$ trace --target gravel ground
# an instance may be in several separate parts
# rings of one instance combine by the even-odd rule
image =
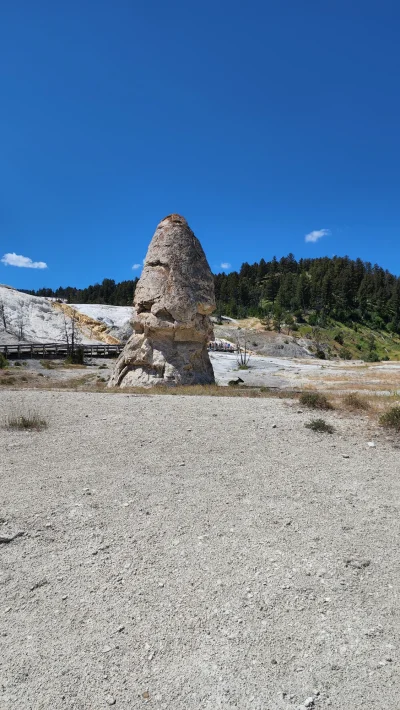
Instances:
[[[303,426],[312,415],[298,410],[298,402],[277,400],[25,391],[0,392],[0,411],[34,408],[50,420],[47,431],[33,433],[0,430],[1,519],[0,537],[25,532],[8,544],[0,544],[0,706],[2,710],[98,710],[112,706],[122,709],[214,710],[221,708],[261,710],[293,710],[308,707],[342,710],[399,710],[399,507],[400,465],[397,444],[369,428],[368,420],[325,415],[336,428],[334,436],[314,434]],[[367,446],[373,435],[376,448]]]

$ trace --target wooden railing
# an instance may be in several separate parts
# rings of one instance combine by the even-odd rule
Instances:
[[[16,343],[18,344],[0,345],[0,353],[4,354],[6,358],[24,358],[28,357],[32,358],[36,357],[45,358],[61,358],[65,357],[70,353],[70,349],[66,343]],[[85,356],[98,357],[116,357],[123,349],[124,345],[103,343],[101,344],[79,344],[74,347],[83,349]]]

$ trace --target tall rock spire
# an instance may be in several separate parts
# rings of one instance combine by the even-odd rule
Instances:
[[[175,213],[161,220],[149,246],[142,274],[135,291],[134,304],[136,311],[133,325],[134,332],[117,361],[109,386],[153,386],[159,384],[208,384],[214,382],[214,376],[207,349],[207,342],[213,337],[212,326],[209,316],[215,309],[215,302],[213,277],[202,247],[184,218]]]

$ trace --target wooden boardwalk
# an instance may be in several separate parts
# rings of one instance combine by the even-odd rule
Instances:
[[[15,358],[66,358],[70,350],[66,343],[16,343],[18,344],[0,345],[0,353],[4,354],[6,358],[14,359]],[[115,357],[122,352],[124,346],[120,344],[111,344],[103,343],[101,344],[80,344],[74,347],[83,349],[85,357]]]

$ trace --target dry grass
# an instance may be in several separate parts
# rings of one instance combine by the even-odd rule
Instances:
[[[369,365],[364,367],[358,366],[352,371],[338,373],[337,375],[317,374],[318,379],[323,381],[324,388],[328,390],[357,390],[371,392],[377,391],[380,392],[388,392],[399,388],[400,380],[399,372],[381,369],[382,370],[375,369],[376,365]]]
[[[23,413],[17,412],[13,412],[6,416],[5,424],[6,428],[21,431],[32,430],[41,431],[47,427],[47,422],[37,411],[28,411]]]
[[[301,393],[299,400],[301,405],[306,406],[313,409],[322,409],[326,410],[334,408],[324,393],[320,392],[312,391],[305,391]]]
[[[400,406],[396,405],[397,406],[393,406],[380,416],[379,422],[381,426],[394,429],[395,431],[400,432]]]
[[[366,396],[361,396],[356,392],[351,392],[342,396],[341,402],[345,409],[352,411],[365,411],[370,409],[370,402]]]
[[[157,395],[184,396],[238,397],[253,398],[265,398],[269,397],[286,398],[292,398],[296,397],[298,393],[290,390],[278,390],[261,387],[249,387],[245,386],[235,387],[229,387],[214,385],[204,385],[170,386],[160,385],[152,388],[132,387],[128,388],[112,388],[102,387],[105,392],[120,394],[132,394],[152,396]]]
[[[86,368],[86,364],[80,364],[70,363],[65,360],[40,360],[40,363],[44,369],[50,370],[59,369],[79,369]]]

